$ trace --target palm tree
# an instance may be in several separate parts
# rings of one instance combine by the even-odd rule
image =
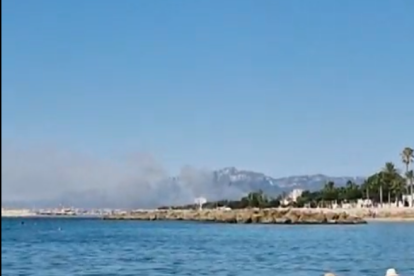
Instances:
[[[410,168],[410,166],[414,161],[414,151],[413,149],[409,147],[405,147],[401,153],[402,161],[405,165],[406,173],[407,174]],[[414,194],[413,186],[413,182],[411,180],[410,183],[410,187],[411,201],[410,206],[413,206]],[[409,179],[407,177],[407,183]]]
[[[391,190],[393,193],[395,197],[397,203],[398,205],[401,199],[401,196],[406,188],[406,180],[401,175],[397,174],[396,177],[391,180]]]
[[[414,197],[413,192],[414,178],[414,174],[413,170],[409,170],[411,171],[407,171],[405,175],[407,182],[407,186],[408,184],[408,182],[411,189],[411,200],[414,200],[413,197]],[[413,203],[411,203],[410,206],[413,206]]]
[[[255,206],[257,203],[257,193],[252,192],[247,195],[247,196],[249,207],[257,207]]]
[[[329,182],[325,183],[324,188],[324,190],[328,191],[332,191],[335,187],[335,183],[332,181],[327,181]]]
[[[365,190],[366,195],[366,199],[370,200],[370,189],[372,189],[372,182],[368,179],[367,178],[361,186],[361,189]]]
[[[372,184],[372,186],[379,194],[380,205],[383,206],[383,188],[384,180],[383,173],[381,172],[379,173],[377,173],[374,175],[369,179],[368,180],[370,184],[370,187]]]
[[[414,179],[414,171],[412,170],[408,171],[405,175],[406,179],[407,179],[411,182],[409,183],[412,183]]]
[[[381,184],[380,177],[381,176],[380,173],[375,173],[367,178],[361,186],[361,189],[365,190],[366,194],[366,199],[372,200],[375,201],[377,201],[375,200],[381,197],[378,197],[380,189]]]
[[[398,171],[395,166],[392,162],[387,162],[385,165],[385,166],[382,171],[384,183],[386,186],[388,193],[388,203],[390,203],[391,199],[391,193],[393,185],[393,184],[396,180],[398,175]]]
[[[355,201],[361,198],[363,198],[363,191],[355,182],[348,180],[345,187],[343,187],[343,190],[339,190],[345,194],[345,199],[347,199],[349,201]]]
[[[414,161],[414,150],[412,148],[408,147],[404,148],[401,154],[402,160],[406,167],[406,172],[410,171],[409,170],[410,164],[412,164]]]
[[[335,201],[338,197],[338,193],[337,195],[338,190],[335,187],[335,183],[332,181],[328,181],[330,182],[325,183],[324,187],[322,191],[322,195],[324,203],[325,203],[325,201],[329,203],[330,207],[332,205],[333,201]]]
[[[262,190],[260,190],[256,192],[252,192],[247,195],[247,200],[250,207],[263,207],[265,206],[267,202],[267,198],[264,194]]]

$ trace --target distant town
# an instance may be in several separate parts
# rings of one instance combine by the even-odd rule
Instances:
[[[101,217],[106,215],[117,214],[122,214],[125,210],[109,209],[86,209],[70,207],[47,208],[41,209],[24,209],[8,208],[2,207],[2,211],[1,213],[2,217]]]

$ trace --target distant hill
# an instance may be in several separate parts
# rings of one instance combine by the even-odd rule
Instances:
[[[238,191],[238,193],[232,193],[235,195],[246,194],[253,191],[261,190],[268,195],[275,196],[285,192],[289,192],[295,189],[311,190],[312,191],[321,189],[326,182],[333,181],[338,186],[345,185],[350,180],[358,184],[362,184],[365,178],[361,177],[354,177],[350,176],[338,177],[327,176],[322,174],[293,176],[280,178],[274,178],[259,172],[244,170],[240,170],[234,167],[228,167],[211,172],[211,176],[204,180],[207,187],[214,190],[218,191],[222,189],[230,187],[232,191]],[[183,180],[178,177],[170,178],[170,185],[181,186],[176,184],[187,180]]]
[[[273,195],[291,191],[297,188],[308,190],[317,190],[322,188],[326,182],[333,181],[336,185],[341,186],[346,184],[350,180],[358,184],[362,184],[365,178],[361,177],[354,177],[350,176],[338,177],[329,176],[321,174],[292,176],[280,178],[274,178],[258,172],[239,170],[234,167],[228,167],[214,172],[216,181],[237,187],[246,192],[261,190],[266,194]]]

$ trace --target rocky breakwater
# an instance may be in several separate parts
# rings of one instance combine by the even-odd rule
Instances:
[[[210,210],[155,210],[135,211],[124,214],[118,214],[106,216],[102,219],[109,220],[145,220],[152,221],[156,220],[185,221],[211,222],[224,223],[241,223],[246,224],[250,223],[267,224],[363,224],[367,222],[360,217],[351,215],[346,212],[325,211],[308,209],[250,209],[230,210],[212,209]]]

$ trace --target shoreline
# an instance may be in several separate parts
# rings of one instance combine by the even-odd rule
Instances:
[[[193,210],[189,209],[173,210],[148,210],[132,211],[128,213],[108,215],[103,217],[104,220],[126,220],[149,221],[188,221],[203,222],[220,223],[243,224],[280,224],[303,225],[309,224],[328,225],[336,224],[347,225],[363,224],[368,223],[361,217],[355,216],[345,212],[339,212],[309,209],[291,208],[269,208],[265,209],[251,208],[246,209],[215,209]]]
[[[409,222],[413,222],[414,224],[414,218],[400,218],[396,217],[390,218],[376,218],[369,217],[365,218],[362,218],[368,222],[383,222],[392,223]]]
[[[109,216],[104,216],[103,220],[179,220],[202,221],[229,223],[248,223],[271,224],[359,224],[381,222],[393,223],[406,222],[414,222],[414,208],[384,207],[386,208],[339,208],[335,209],[325,208],[274,208],[264,209],[252,208],[228,210],[218,209],[190,210],[146,210],[134,211],[124,214],[116,214]],[[237,217],[246,216],[246,213],[248,217],[247,222],[241,219],[241,222],[237,221]],[[269,217],[269,212],[274,214]],[[278,218],[275,221],[274,217]],[[248,221],[253,219],[253,222]]]
[[[35,215],[2,215],[2,219],[13,218],[13,219],[17,218],[26,219],[39,219],[43,218],[48,219],[60,219],[58,218],[65,219],[80,219],[78,218],[85,219],[98,219],[102,218],[102,216],[94,215],[86,216],[88,215],[73,215],[69,216],[61,215],[39,215],[33,214]]]
[[[31,216],[21,216],[15,215],[17,216],[3,216],[0,218],[5,219],[99,219],[110,220],[104,216],[35,216],[37,215]],[[379,222],[396,223],[407,222],[414,223],[414,218],[406,218],[396,217],[380,218],[366,217],[362,217],[362,219],[369,223],[374,222],[372,223]]]
[[[402,207],[384,207],[382,208],[361,208],[339,209],[335,209],[335,210],[348,212],[349,214],[361,217],[365,220],[369,222],[414,222],[414,208],[410,207],[400,208]]]
[[[414,208],[384,207],[386,208],[338,208],[334,209],[326,208],[272,208],[264,209],[252,208],[228,210],[222,209],[214,209],[192,210],[188,209],[174,210],[161,210],[157,209],[147,210],[135,210],[124,213],[117,213],[110,215],[73,215],[69,216],[63,215],[41,215],[32,213],[12,214],[2,213],[2,218],[48,218],[52,219],[57,218],[83,218],[111,220],[183,220],[221,222],[252,220],[253,222],[246,223],[269,223],[280,224],[289,221],[295,223],[316,223],[321,224],[325,221],[331,220],[331,223],[326,222],[324,224],[333,224],[340,214],[344,218],[348,218],[370,222],[414,222]],[[275,217],[278,221],[273,221]]]

